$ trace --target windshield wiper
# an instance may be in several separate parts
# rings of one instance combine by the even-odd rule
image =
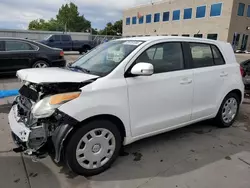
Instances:
[[[89,73],[91,72],[87,69],[83,68],[79,66],[67,66],[70,68],[76,69],[81,71],[85,73]]]

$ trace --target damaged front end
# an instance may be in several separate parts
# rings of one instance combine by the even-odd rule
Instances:
[[[26,154],[35,158],[41,158],[45,157],[49,154],[54,157],[55,162],[59,162],[63,142],[72,129],[74,125],[78,123],[78,121],[57,109],[61,105],[78,97],[81,93],[80,88],[95,81],[93,80],[89,80],[81,83],[67,83],[35,84],[26,82],[19,91],[20,95],[16,97],[9,114],[9,122],[12,132],[12,136],[14,141],[19,147],[13,150],[17,152],[23,152]]]

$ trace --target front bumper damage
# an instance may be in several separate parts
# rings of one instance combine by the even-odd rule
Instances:
[[[53,158],[56,163],[60,162],[61,158],[61,154],[63,147],[64,142],[69,135],[73,128],[78,122],[78,121],[64,113],[57,110],[51,117],[44,119],[36,119],[32,118],[32,115],[29,111],[28,116],[23,117],[22,110],[25,105],[20,103],[26,100],[30,100],[22,96],[18,96],[14,102],[10,112],[8,116],[10,128],[11,128],[13,140],[18,147],[19,148],[12,149],[16,152],[22,152],[27,155],[31,156],[36,159],[39,158],[43,158],[49,155]]]

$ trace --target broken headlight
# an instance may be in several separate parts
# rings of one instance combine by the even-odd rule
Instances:
[[[33,106],[32,111],[33,117],[39,119],[39,118],[43,118],[50,117],[55,111],[55,110],[63,104],[80,96],[80,92],[71,92],[69,93],[58,94],[51,96],[47,97],[43,99],[38,102]]]

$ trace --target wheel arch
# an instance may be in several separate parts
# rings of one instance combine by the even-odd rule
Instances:
[[[36,62],[40,61],[44,61],[49,64],[50,67],[51,65],[51,64],[49,60],[45,58],[41,57],[37,58],[36,58],[33,60],[32,61],[30,65],[31,68]]]
[[[92,121],[99,120],[107,120],[115,124],[118,128],[120,133],[121,133],[122,141],[123,143],[125,136],[126,138],[126,132],[125,127],[122,121],[116,116],[108,114],[102,114],[100,115],[96,115],[88,118],[80,122],[79,122],[71,128],[67,129],[67,133],[65,133],[63,140],[62,138],[62,142],[60,145],[62,146],[59,150],[54,160],[55,160],[56,163],[58,163],[63,160],[64,155],[63,157],[64,150],[70,139],[79,128]]]
[[[123,140],[126,136],[126,132],[125,127],[122,121],[121,120],[121,119],[114,115],[108,114],[102,114],[100,115],[96,115],[88,118],[80,122],[79,124],[83,126],[88,123],[95,120],[107,120],[115,124],[118,128],[121,134]]]
[[[241,104],[242,101],[244,96],[244,92],[243,94],[242,91],[239,89],[234,89],[230,91],[221,99],[219,104],[217,108],[217,113],[215,114],[219,114],[218,113],[223,101],[229,94],[234,93],[239,97],[240,101]]]
[[[88,44],[84,44],[83,46],[82,44],[81,50],[84,52],[86,52],[86,50],[91,50],[91,46]]]
[[[226,96],[230,94],[231,93],[235,93],[239,98],[241,103],[242,99],[243,101],[244,94],[242,94],[242,93],[239,89],[235,89],[231,91],[230,91]]]

